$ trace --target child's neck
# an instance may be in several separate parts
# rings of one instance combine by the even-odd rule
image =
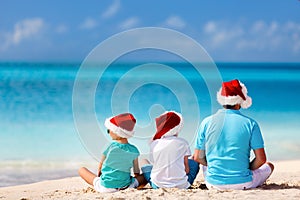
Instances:
[[[115,139],[115,141],[119,143],[126,144],[128,143],[128,140],[125,138],[121,138],[119,139]]]

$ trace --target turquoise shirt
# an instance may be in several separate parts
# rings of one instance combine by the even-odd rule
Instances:
[[[252,173],[249,167],[250,159],[250,151],[264,147],[264,144],[260,129],[257,123],[252,119],[243,115],[237,110],[222,109],[215,114],[203,120],[200,126],[200,130],[195,145],[196,149],[205,150],[208,166],[206,174],[206,181],[211,184],[215,185],[232,184],[238,184],[252,181]]]
[[[123,144],[115,142],[112,142],[108,148],[102,153],[106,158],[103,163],[101,173],[102,171],[101,178],[101,185],[107,188],[120,188],[125,187],[131,184],[133,180],[131,176],[131,169],[133,166],[133,162],[139,155],[139,151],[135,146],[128,143],[127,144]]]

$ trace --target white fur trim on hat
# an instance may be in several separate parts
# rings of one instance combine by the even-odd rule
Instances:
[[[104,124],[106,128],[110,130],[114,133],[123,138],[129,138],[133,136],[134,135],[134,131],[129,131],[117,126],[110,121],[113,117],[106,119]]]
[[[250,107],[252,104],[252,99],[247,94],[248,92],[246,87],[243,83],[239,82],[242,88],[242,91],[246,99],[245,101],[242,97],[238,96],[240,95],[232,96],[223,96],[221,95],[222,87],[217,93],[217,100],[222,106],[225,105],[233,105],[240,104],[242,108],[246,109]]]
[[[177,135],[182,129],[184,124],[183,119],[181,114],[174,111],[165,111],[167,112],[163,113],[164,114],[171,112],[172,112],[179,116],[180,120],[180,123],[176,126],[171,129],[162,136],[161,138],[164,138]]]

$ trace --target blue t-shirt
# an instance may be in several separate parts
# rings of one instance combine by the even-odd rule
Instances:
[[[260,129],[257,123],[252,119],[243,115],[237,110],[222,109],[215,114],[203,120],[200,126],[200,130],[198,134],[195,147],[196,149],[205,150],[208,166],[206,174],[206,181],[211,184],[215,185],[232,184],[238,184],[252,181],[252,173],[250,169],[250,151],[264,147],[264,144]]]
[[[133,166],[133,162],[139,155],[139,151],[135,146],[128,143],[127,144],[123,144],[116,142],[112,142],[108,148],[102,153],[106,158],[103,163],[101,173],[101,185],[107,188],[121,188],[127,186],[131,184],[133,180],[131,176],[131,169]]]

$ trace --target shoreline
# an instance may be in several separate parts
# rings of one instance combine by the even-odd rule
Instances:
[[[197,199],[200,197],[206,197],[212,199],[232,198],[233,196],[238,199],[258,198],[263,199],[282,200],[282,198],[291,199],[298,199],[300,196],[300,159],[298,160],[278,161],[274,161],[275,169],[272,175],[267,181],[266,185],[255,189],[239,191],[225,191],[207,190],[203,189],[203,177],[200,171],[193,186],[196,189],[182,190],[173,188],[153,190],[147,187],[141,190],[129,189],[114,193],[105,194],[96,192],[78,176],[74,177],[45,181],[22,185],[3,187],[0,188],[0,199],[48,199],[93,199],[97,198],[101,199],[112,198],[136,199],[137,195],[143,199],[193,199]]]
[[[98,164],[98,162],[94,160],[90,160],[88,161],[83,161],[73,165],[67,167],[67,165],[61,165],[60,161],[54,162],[59,165],[55,167],[45,167],[48,165],[43,162],[40,162],[44,164],[38,167],[35,162],[34,167],[22,165],[24,166],[18,166],[18,169],[14,168],[6,167],[2,167],[6,164],[0,166],[0,175],[1,173],[0,179],[2,179],[0,182],[0,189],[6,187],[11,187],[30,184],[35,183],[46,181],[56,180],[74,177],[78,176],[77,170],[82,166],[86,167],[92,171],[96,172],[96,167]],[[290,163],[291,162],[296,162],[299,160],[290,160],[286,159],[288,160],[284,160],[270,161],[272,162],[281,164],[286,162]],[[16,175],[16,170],[18,172]],[[53,166],[53,162],[52,163]]]

